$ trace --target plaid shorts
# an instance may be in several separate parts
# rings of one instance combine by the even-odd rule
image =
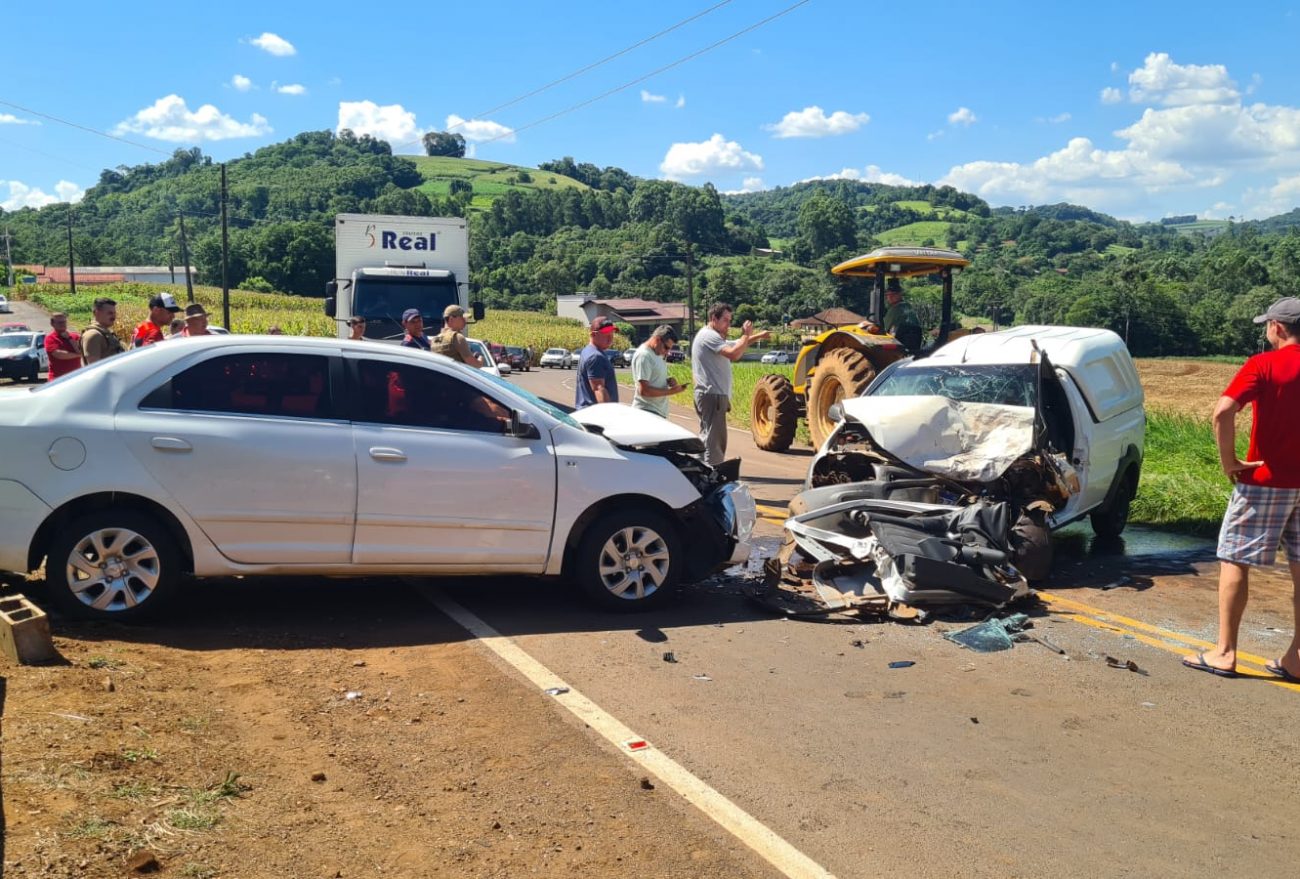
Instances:
[[[1275,562],[1279,543],[1283,543],[1289,560],[1300,561],[1300,489],[1282,488],[1236,484],[1222,523],[1216,555],[1221,560],[1249,565],[1270,565]]]

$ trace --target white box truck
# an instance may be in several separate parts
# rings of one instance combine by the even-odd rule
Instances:
[[[484,315],[482,303],[469,304],[468,228],[466,219],[383,215],[339,214],[335,218],[336,262],[335,278],[326,285],[325,313],[336,320],[340,339],[348,336],[347,319],[356,316],[366,317],[366,338],[379,340],[400,339],[404,333],[400,317],[407,308],[419,308],[427,332],[434,335],[442,328],[444,308],[459,303],[478,320]]]

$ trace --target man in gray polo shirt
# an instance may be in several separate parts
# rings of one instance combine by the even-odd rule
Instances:
[[[701,424],[700,435],[706,446],[704,461],[711,466],[719,466],[725,459],[727,436],[726,416],[729,411],[732,386],[731,364],[739,360],[751,342],[768,337],[768,331],[755,332],[751,320],[743,324],[741,337],[732,341],[726,341],[731,327],[733,308],[725,303],[716,303],[708,311],[708,324],[699,330],[693,341],[691,350],[695,408]]]

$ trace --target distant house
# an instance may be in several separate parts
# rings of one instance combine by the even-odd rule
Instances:
[[[834,307],[819,312],[809,317],[796,319],[789,322],[792,329],[820,331],[832,327],[850,325],[855,325],[867,319],[845,308]]]
[[[129,282],[166,285],[185,283],[185,267],[150,266],[75,266],[75,276],[78,284],[100,284]],[[70,274],[68,266],[40,265],[15,265],[15,270],[34,276],[37,284],[69,284]],[[196,272],[192,265],[189,269],[192,278]]]
[[[637,343],[646,340],[655,327],[665,324],[672,326],[682,338],[689,320],[689,310],[684,303],[665,303],[636,298],[600,299],[592,293],[580,293],[557,296],[557,316],[575,319],[587,323],[599,316],[604,316],[616,322],[629,324],[635,329]]]
[[[761,248],[755,247],[750,250],[752,255],[770,258],[779,258],[784,256],[784,251],[771,248]]]

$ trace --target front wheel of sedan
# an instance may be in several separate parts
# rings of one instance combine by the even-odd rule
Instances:
[[[86,619],[130,621],[153,613],[172,595],[181,576],[181,555],[170,533],[152,517],[142,513],[101,511],[79,517],[61,529],[51,544],[46,563],[46,577],[52,600],[70,615]]]
[[[675,524],[662,515],[650,510],[630,510],[600,517],[586,529],[575,558],[575,572],[578,583],[592,600],[606,610],[632,612],[657,608],[670,599],[678,586],[684,564],[682,545]]]

